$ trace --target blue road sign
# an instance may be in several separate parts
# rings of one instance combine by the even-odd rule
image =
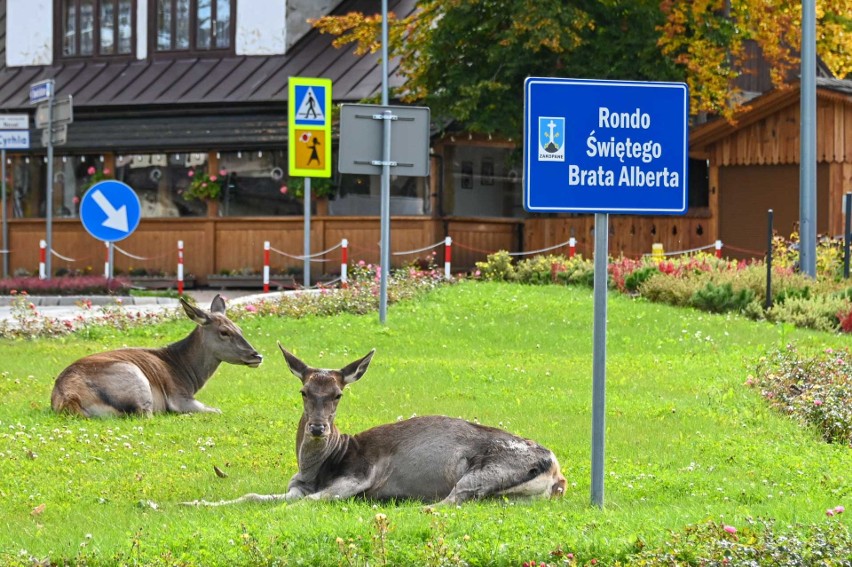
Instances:
[[[106,242],[113,242],[121,240],[130,235],[138,226],[141,215],[141,208],[139,198],[131,187],[119,181],[107,180],[95,184],[84,195],[80,205],[80,216],[84,227],[94,238]]]
[[[687,207],[688,121],[688,88],[681,83],[639,82],[569,79],[530,77],[524,83],[524,208],[531,212],[563,212],[633,214],[685,214]]]

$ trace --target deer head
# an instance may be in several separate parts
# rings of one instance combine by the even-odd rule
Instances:
[[[255,367],[260,365],[263,358],[249,343],[244,337],[240,328],[225,315],[225,303],[220,295],[215,295],[209,312],[192,305],[183,298],[180,300],[184,310],[189,318],[197,324],[200,335],[200,343],[202,351],[212,353],[218,361]]]
[[[375,350],[371,350],[367,355],[337,370],[313,368],[307,365],[278,343],[290,370],[302,383],[301,393],[303,400],[303,417],[305,434],[315,438],[328,437],[334,430],[334,420],[339,401],[346,386],[360,379],[367,370]]]

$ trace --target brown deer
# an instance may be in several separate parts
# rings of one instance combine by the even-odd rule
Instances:
[[[222,362],[256,367],[262,363],[262,357],[243,336],[240,328],[227,318],[225,303],[221,296],[215,295],[209,312],[192,305],[181,297],[181,303],[186,315],[198,325],[186,338],[162,348],[125,348],[89,355],[74,362],[60,373],[56,380],[51,397],[51,405],[55,411],[79,414],[88,417],[98,417],[139,414],[149,417],[154,413],[221,412],[196,400],[194,396],[205,384]]]
[[[564,493],[566,483],[554,454],[545,447],[502,430],[444,416],[417,417],[376,427],[352,436],[340,432],[334,424],[336,410],[344,388],[364,376],[375,350],[339,370],[311,368],[278,344],[292,373],[302,381],[303,412],[296,435],[296,447],[299,470],[291,479],[286,494],[248,494],[236,499],[214,502],[196,501],[185,504],[215,506],[245,502],[263,502],[309,498],[314,500],[359,497],[382,500],[395,499],[413,499],[451,504],[493,496],[528,497],[559,497]]]

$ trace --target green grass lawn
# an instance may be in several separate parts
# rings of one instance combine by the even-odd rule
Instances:
[[[659,545],[671,531],[711,519],[738,527],[749,518],[773,518],[783,525],[824,523],[826,508],[852,504],[852,449],[820,442],[817,434],[767,409],[758,392],[742,386],[757,359],[770,348],[792,341],[804,348],[849,347],[850,338],[674,308],[611,294],[608,312],[605,507],[597,510],[590,503],[592,339],[592,291],[587,289],[464,282],[391,307],[384,327],[376,315],[302,319],[256,318],[240,321],[246,336],[266,358],[259,369],[223,366],[198,397],[224,414],[168,415],[149,419],[85,420],[52,414],[49,399],[54,378],[64,366],[87,353],[123,345],[158,346],[186,335],[193,326],[187,319],[123,332],[107,328],[55,340],[0,342],[0,564],[33,557],[84,564],[295,565],[431,564],[518,565],[528,560],[551,561],[550,551],[558,549],[606,564],[627,557],[640,544]],[[446,414],[505,428],[553,449],[570,484],[563,500],[527,502],[489,501],[433,510],[416,503],[337,502],[254,505],[200,509],[179,506],[182,500],[233,498],[248,492],[283,492],[296,467],[294,438],[301,407],[298,380],[288,372],[275,340],[313,366],[340,367],[376,348],[377,353],[365,377],[347,390],[338,410],[337,427],[349,433],[411,415]],[[226,473],[225,479],[214,474],[214,465]],[[830,520],[850,522],[847,514]]]

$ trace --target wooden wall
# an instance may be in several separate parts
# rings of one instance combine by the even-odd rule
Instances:
[[[136,231],[127,238],[116,243],[115,268],[125,273],[134,267],[176,273],[178,240],[184,240],[184,273],[194,275],[200,284],[205,284],[207,275],[229,270],[250,270],[261,272],[263,265],[263,242],[268,240],[273,251],[270,256],[272,270],[301,269],[304,261],[289,256],[301,256],[304,246],[302,217],[212,218],[143,219]],[[432,252],[407,253],[442,241],[448,229],[456,245],[453,256],[453,271],[467,270],[489,253],[502,249],[517,251],[521,222],[505,220],[454,220],[446,223],[429,217],[394,217],[391,221],[391,264],[399,267],[420,258],[425,259]],[[313,217],[311,224],[311,241],[313,254],[334,247],[344,238],[349,240],[349,264],[362,260],[374,264],[380,261],[380,217]],[[58,219],[53,221],[53,248],[56,253],[73,261],[62,260],[54,254],[52,269],[68,268],[102,274],[106,255],[105,245],[89,235],[76,219]],[[39,261],[39,241],[46,236],[45,219],[11,219],[9,223],[10,247],[10,274],[20,268],[36,274]],[[312,263],[312,274],[334,274],[340,271],[341,252],[339,248],[322,257],[329,261]],[[444,250],[442,245],[434,248],[436,265],[443,267]]]
[[[682,251],[709,245],[715,242],[708,230],[712,220],[708,211],[702,209],[688,216],[643,216],[609,215],[609,254],[615,256],[638,257],[651,252],[653,243],[662,243],[665,251]],[[572,236],[576,239],[577,253],[589,259],[594,255],[594,215],[577,215],[569,217],[550,216],[526,219],[524,241],[526,250],[539,250],[567,242]],[[547,253],[567,255],[568,246]]]

